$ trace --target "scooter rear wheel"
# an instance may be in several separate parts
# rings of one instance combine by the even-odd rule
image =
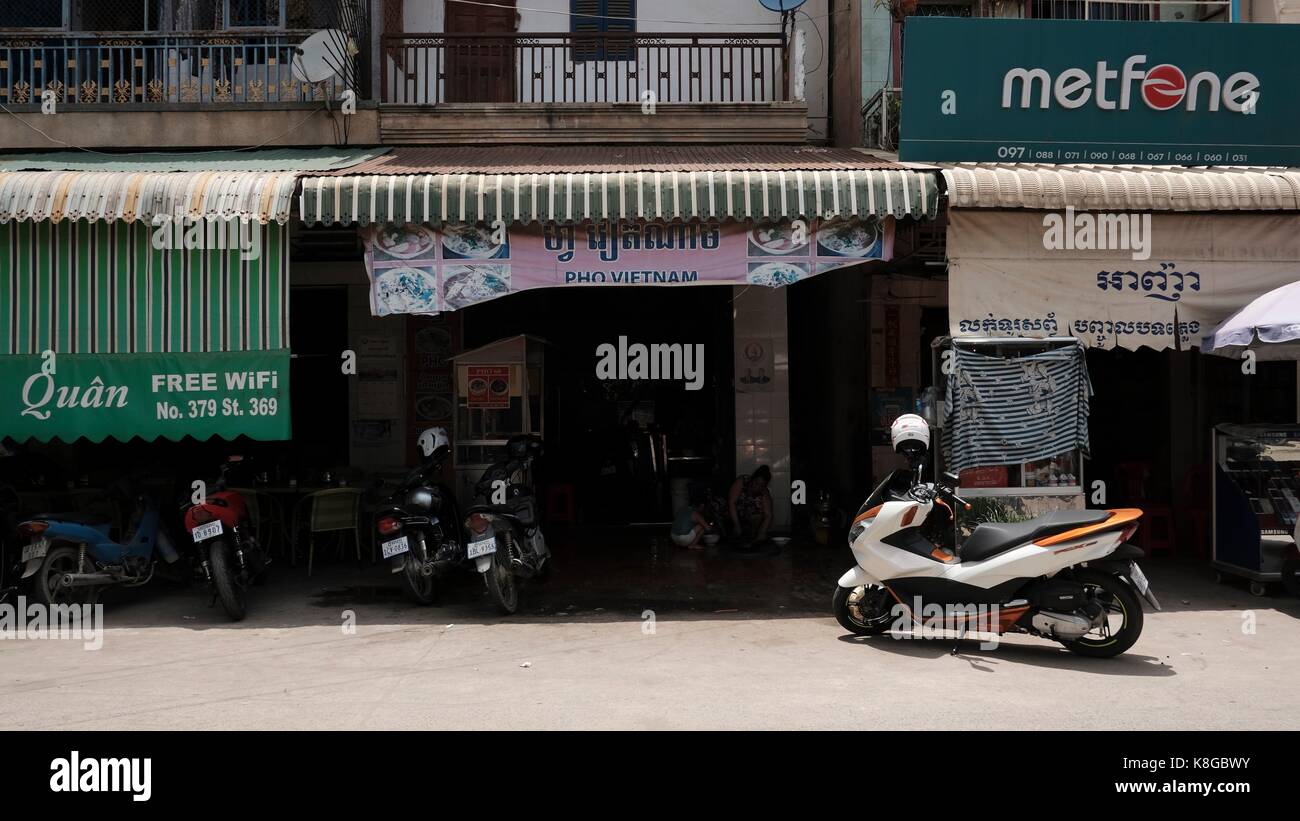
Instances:
[[[236,577],[237,575],[229,545],[223,541],[216,541],[209,547],[209,557],[212,579],[223,607],[232,621],[241,621],[246,615],[247,610],[245,592]]]
[[[79,564],[80,560],[79,551],[72,547],[63,546],[51,548],[33,578],[33,593],[38,602],[47,606],[63,604],[78,604],[91,600],[92,588],[85,587],[75,588],[65,588],[59,583],[64,574],[80,572]]]
[[[498,611],[504,615],[511,615],[516,612],[518,605],[518,582],[513,573],[508,553],[498,538],[498,552],[492,555],[491,565],[483,576],[489,594]]]
[[[1107,658],[1119,655],[1127,650],[1136,642],[1142,631],[1144,618],[1141,605],[1134,591],[1116,575],[1084,569],[1073,571],[1075,580],[1093,591],[1094,596],[1107,610],[1108,629],[1107,634],[1095,636],[1090,635],[1062,643],[1070,651],[1083,656],[1099,658]],[[1117,626],[1113,626],[1115,618],[1119,620]]]
[[[422,570],[421,563],[413,554],[408,552],[404,558],[401,574],[403,588],[408,598],[418,604],[426,606],[433,604],[437,598],[437,579],[433,574],[425,575]]]
[[[857,635],[880,635],[890,628],[890,612],[888,592],[882,588],[864,586],[854,588],[836,587],[832,600],[832,611],[838,623],[845,629]]]

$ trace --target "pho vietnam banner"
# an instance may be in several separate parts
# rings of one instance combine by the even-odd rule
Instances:
[[[1141,250],[1078,250],[1108,243],[1084,241],[1092,213],[1069,211],[1076,233],[1070,249],[1055,250],[1060,213],[952,209],[948,229],[950,327],[952,336],[1075,336],[1090,348],[1184,348],[1199,346],[1202,336],[1255,298],[1300,277],[1300,235],[1293,215],[1235,213],[1123,215],[1147,223]],[[1094,238],[1108,233],[1096,228]]]
[[[1151,22],[980,19],[910,17],[906,29],[899,158],[906,161],[946,161],[1176,165],[1300,165],[1300,106],[1295,105],[1300,58],[1297,30],[1286,24],[1178,24]]]
[[[243,436],[263,440],[290,439],[289,350],[160,354],[87,354],[0,356],[0,438],[72,441],[85,437],[96,443],[110,436],[122,441],[133,438],[177,440],[188,435],[203,440],[216,436],[227,439]]]
[[[893,217],[815,221],[799,230],[791,221],[758,223],[590,223],[578,225],[534,225],[498,234],[488,227],[447,225],[438,230],[422,225],[383,225],[363,229],[373,315],[426,314],[455,310],[519,291],[545,287],[597,287],[684,286],[718,284],[788,285],[828,270],[892,257]]]

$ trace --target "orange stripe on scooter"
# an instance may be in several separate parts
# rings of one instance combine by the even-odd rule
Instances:
[[[1046,547],[1070,541],[1103,531],[1114,529],[1120,526],[1138,520],[1144,513],[1139,509],[1114,509],[1107,511],[1111,516],[1106,520],[1098,524],[1081,527],[1035,541],[1034,544],[1041,547]]]

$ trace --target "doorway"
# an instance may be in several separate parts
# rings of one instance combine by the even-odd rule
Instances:
[[[473,5],[452,1],[446,4],[446,36],[445,103],[502,103],[515,101],[515,59],[514,34],[517,30],[518,17],[514,0],[500,0],[492,6]]]

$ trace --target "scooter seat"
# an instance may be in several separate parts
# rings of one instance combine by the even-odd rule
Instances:
[[[1095,510],[1071,510],[1050,512],[1023,523],[983,523],[977,526],[959,550],[962,561],[981,561],[1028,542],[1077,528],[1101,523],[1111,515],[1107,511]]]
[[[94,512],[77,511],[75,512],[66,512],[42,514],[30,518],[54,521],[59,521],[91,527],[113,524],[113,517],[109,514]]]

